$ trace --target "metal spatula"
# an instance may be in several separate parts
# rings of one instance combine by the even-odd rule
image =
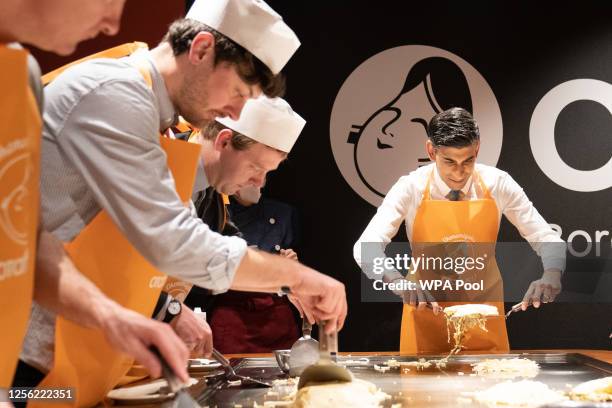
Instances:
[[[319,359],[319,342],[311,337],[312,326],[307,319],[303,319],[302,326],[302,336],[292,345],[289,358],[290,376],[299,376],[306,367],[316,363]]]
[[[506,319],[513,313],[520,311],[522,311],[522,302],[521,302],[517,304],[516,304],[506,313],[505,318]],[[531,298],[528,303],[528,307],[533,305],[532,304]]]
[[[156,356],[159,360],[162,368],[162,373],[168,384],[168,389],[170,393],[174,393],[175,395],[174,399],[169,403],[164,405],[165,407],[188,408],[201,407],[191,396],[186,389],[186,385],[182,383],[156,347],[153,346],[149,348]]]
[[[319,359],[316,364],[309,366],[302,372],[298,385],[298,390],[309,384],[337,382],[351,382],[353,378],[352,374],[346,368],[336,365],[332,358],[332,353],[335,359],[337,352],[337,332],[330,334],[325,333],[325,326],[326,322],[322,322],[318,324],[320,325],[319,336],[320,341],[319,346]]]
[[[229,380],[241,380],[243,385],[252,384],[257,385],[263,387],[271,387],[272,385],[263,381],[250,377],[237,374],[231,365],[231,364],[217,349],[213,348],[212,354],[215,359],[225,368],[228,381]]]

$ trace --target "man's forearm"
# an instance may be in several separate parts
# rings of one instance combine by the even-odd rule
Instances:
[[[345,287],[342,283],[295,261],[278,255],[269,254],[249,248],[244,255],[234,276],[231,287],[233,289],[245,291],[270,292],[277,292],[284,286],[289,287],[293,296],[298,298],[301,306],[311,320],[322,321],[328,321],[325,330],[329,333],[340,330],[343,326],[347,311]]]
[[[290,288],[298,287],[302,282],[303,275],[305,271],[311,269],[295,261],[288,259],[278,255],[274,255],[250,248],[248,248],[237,270],[231,286],[232,290],[260,292],[278,292],[282,286],[287,286]]]
[[[115,350],[130,356],[145,366],[154,377],[160,375],[162,371],[159,360],[149,349],[152,344],[160,351],[174,372],[184,381],[188,380],[187,367],[188,350],[181,339],[174,334],[170,326],[150,319],[123,307],[106,296],[88,279],[78,271],[65,251],[60,241],[50,234],[43,231],[39,233],[36,267],[34,297],[36,301],[66,318],[84,327],[101,329],[106,339]]]
[[[84,327],[97,328],[101,327],[104,321],[121,308],[118,304],[107,297],[88,279],[78,271],[63,247],[62,243],[50,233],[41,230],[38,239],[38,246],[36,264],[34,299],[43,306]]]

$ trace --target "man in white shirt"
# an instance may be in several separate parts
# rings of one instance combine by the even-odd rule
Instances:
[[[414,250],[415,244],[464,241],[471,242],[495,242],[502,214],[514,225],[542,259],[544,270],[542,278],[531,283],[523,300],[523,311],[531,303],[537,308],[541,303],[552,302],[561,289],[561,273],[565,266],[565,252],[562,240],[537,211],[522,189],[507,173],[496,168],[476,163],[480,144],[478,127],[470,113],[461,108],[451,108],[434,116],[428,126],[427,154],[434,163],[422,167],[399,179],[387,194],[382,204],[354,246],[354,258],[369,278],[374,278],[366,255],[362,253],[362,243],[380,243],[379,251],[397,234],[400,224],[405,221],[407,235]],[[443,317],[436,316],[440,306],[435,300],[416,290],[397,291],[406,304],[402,324],[401,351],[416,352],[430,351],[441,352],[448,348]],[[503,320],[492,323],[490,318],[487,324],[490,336],[474,343],[469,349],[506,350],[508,346]],[[503,291],[500,274],[493,259],[487,273],[488,282],[493,286],[490,297],[503,316]],[[394,269],[382,276],[384,282],[400,282],[405,278]],[[425,309],[428,300],[435,313]],[[418,309],[414,308],[418,297]],[[439,329],[441,333],[430,333]]]

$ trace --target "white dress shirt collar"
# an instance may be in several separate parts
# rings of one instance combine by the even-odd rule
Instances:
[[[435,187],[442,196],[446,197],[450,193],[451,189],[447,184],[443,181],[438,172],[437,167],[434,162],[433,167],[433,183]],[[461,190],[467,198],[469,194],[472,184],[473,178],[473,173],[467,181],[464,186]]]

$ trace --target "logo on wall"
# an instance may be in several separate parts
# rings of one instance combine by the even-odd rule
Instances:
[[[600,191],[612,187],[612,158],[604,165],[598,169],[586,171],[575,169],[563,161],[559,154],[555,144],[555,127],[557,119],[564,108],[574,102],[584,100],[594,101],[605,107],[612,113],[612,84],[593,79],[575,79],[558,85],[551,90],[540,100],[533,113],[530,124],[530,144],[535,159],[539,167],[553,182],[567,189],[580,192],[591,192]],[[576,137],[584,137],[589,134],[587,130],[584,134],[576,135]]]
[[[409,45],[392,48],[379,53],[366,60],[351,73],[342,86],[335,99],[330,120],[330,133],[332,152],[342,175],[357,194],[374,206],[378,206],[392,185],[402,176],[430,162],[425,149],[427,123],[436,113],[458,105],[471,112],[478,123],[482,140],[478,162],[495,166],[500,156],[503,136],[502,118],[498,103],[489,85],[479,72],[463,59],[442,49],[427,46]]]

